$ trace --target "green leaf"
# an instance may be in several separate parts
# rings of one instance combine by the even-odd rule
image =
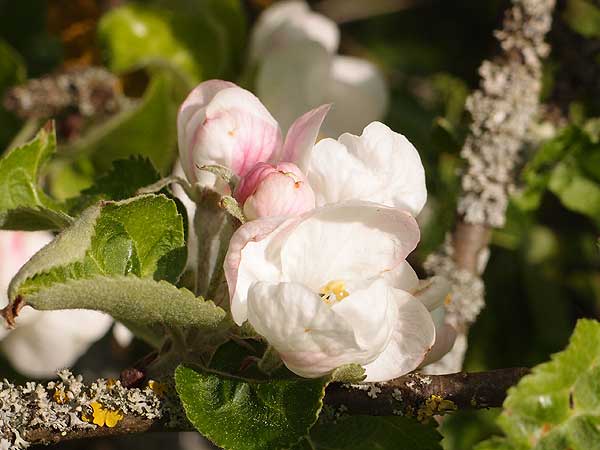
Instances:
[[[224,310],[214,305],[213,301],[206,301],[186,289],[179,289],[165,281],[155,281],[151,279],[132,276],[96,276],[91,278],[70,280],[53,284],[22,297],[27,304],[39,310],[51,310],[80,308],[101,311],[107,313],[130,328],[135,334],[158,348],[165,333],[172,330],[177,333],[192,333],[203,336],[203,345],[220,343],[222,335],[230,326],[230,322]],[[199,345],[199,340],[195,339],[195,344]]]
[[[95,180],[94,184],[81,192],[81,196],[74,200],[72,210],[78,211],[95,203],[101,200],[124,200],[134,196],[139,189],[155,183],[160,179],[160,175],[154,167],[149,159],[138,156],[132,156],[127,159],[114,161],[112,169]]]
[[[176,145],[176,112],[177,106],[172,94],[173,77],[165,72],[153,77],[141,101],[128,108],[92,129],[81,138],[61,150],[61,153],[73,157],[89,156],[98,173],[106,172],[111,169],[113,161],[139,155],[149,158],[155,166],[163,173],[169,172],[175,157]]]
[[[558,196],[564,206],[571,210],[585,215],[600,223],[600,183],[586,177],[579,168],[574,161],[564,161],[557,166],[552,173],[548,186],[549,190]]]
[[[557,449],[588,450],[597,448],[600,440],[600,322],[582,319],[578,323],[566,350],[553,356],[551,361],[535,367],[530,375],[523,378],[516,387],[511,388],[504,404],[504,410],[499,419],[499,424],[506,434],[509,441],[495,447],[487,443],[477,449],[511,448],[508,444],[518,449]]]
[[[77,221],[69,228],[64,231],[52,242],[35,255],[25,264],[12,281],[9,288],[9,297],[12,301],[18,296],[25,296],[56,283],[99,276],[114,276],[131,275],[175,282],[185,266],[186,252],[182,218],[177,210],[175,202],[161,195],[146,195],[119,202],[102,202],[85,210]]]
[[[586,37],[591,38],[600,36],[600,9],[588,0],[568,0],[567,6],[563,14],[565,20],[573,30]]]
[[[220,375],[179,365],[175,373],[176,388],[188,418],[197,430],[220,447],[230,450],[268,450],[287,449],[298,443],[316,421],[320,410],[328,378],[312,379],[274,379],[267,381],[256,381]]]
[[[63,228],[73,221],[63,210],[63,207],[46,195],[39,185],[41,169],[56,150],[56,138],[53,125],[49,124],[39,132],[33,140],[21,146],[10,150],[0,161],[0,225],[1,229],[22,230],[41,230],[46,229],[57,230]]]
[[[189,87],[201,80],[219,75],[213,68],[218,68],[223,66],[226,51],[216,23],[203,10],[190,12],[177,8],[170,8],[139,4],[128,4],[112,10],[103,17],[98,28],[99,40],[105,51],[110,69],[118,73],[128,71],[151,63],[168,64],[180,71],[186,79]]]
[[[371,450],[375,449],[388,450],[441,450],[440,441],[442,437],[433,426],[421,424],[414,419],[406,417],[349,416],[337,419],[334,423],[328,422],[320,423],[313,428],[310,435],[310,442],[315,450]]]

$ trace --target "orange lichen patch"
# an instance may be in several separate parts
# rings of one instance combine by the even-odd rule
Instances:
[[[444,304],[446,305],[450,305],[452,302],[452,296],[451,294],[447,294],[447,295],[444,300]]]
[[[53,395],[53,398],[55,402],[62,405],[63,404],[67,402],[68,398],[64,391],[61,389],[55,389],[55,391]]]
[[[148,387],[159,397],[163,397],[167,389],[167,387],[165,384],[158,382],[154,380],[149,380],[148,383]]]
[[[115,427],[120,420],[124,418],[122,412],[105,409],[99,402],[93,402],[89,404],[91,405],[93,412],[92,414],[93,418],[93,423],[99,426]],[[82,416],[83,420],[90,421],[88,416],[88,420]]]

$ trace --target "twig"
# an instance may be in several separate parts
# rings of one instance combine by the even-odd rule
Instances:
[[[521,152],[528,130],[538,111],[542,71],[542,59],[550,52],[544,38],[550,29],[555,0],[513,0],[513,5],[506,13],[502,29],[495,33],[502,52],[494,61],[484,61],[479,70],[481,77],[480,88],[467,98],[467,108],[472,117],[472,123],[461,153],[467,164],[462,177],[462,193],[458,202],[456,228],[439,251],[430,256],[424,265],[430,274],[443,275],[453,284],[452,301],[448,308],[447,322],[457,328],[458,336],[454,349],[440,361],[427,369],[431,373],[452,373],[461,369],[466,349],[466,333],[484,305],[484,287],[481,277],[486,265],[489,252],[488,247],[492,229],[504,226],[506,210],[510,195],[514,189],[515,169],[520,162]]]
[[[14,386],[7,382],[0,383],[0,443],[8,444],[13,448],[25,448],[31,444],[47,444],[76,439],[105,437],[155,431],[188,431],[193,429],[186,419],[178,401],[163,391],[164,386],[150,384],[143,388],[126,388],[118,381],[97,380],[90,385],[83,385],[80,376],[76,377],[66,370],[59,373],[61,381],[44,385],[31,382],[23,386]],[[325,399],[325,412],[333,414],[412,415],[423,422],[434,415],[440,415],[458,409],[477,409],[502,406],[508,388],[517,383],[529,370],[522,368],[510,368],[478,373],[462,373],[434,376],[412,374],[384,383],[372,383],[350,384],[334,383],[327,387]],[[100,403],[105,410],[118,411],[122,416],[113,427],[95,425],[96,413],[91,407],[92,402]]]

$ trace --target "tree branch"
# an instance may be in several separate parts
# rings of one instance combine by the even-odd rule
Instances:
[[[466,333],[484,305],[484,285],[481,278],[489,253],[488,247],[492,229],[504,226],[506,210],[511,193],[514,189],[516,169],[520,162],[522,149],[527,139],[528,131],[538,112],[542,72],[542,60],[549,52],[549,47],[545,42],[546,35],[550,29],[555,0],[513,0],[513,6],[506,12],[502,28],[495,33],[501,51],[493,61],[483,61],[479,69],[481,77],[480,88],[469,96],[466,105],[472,119],[469,132],[460,154],[467,163],[461,179],[462,191],[458,201],[456,228],[440,249],[425,261],[425,269],[432,274],[446,276],[452,283],[452,302],[448,308],[447,322],[457,328],[458,336],[454,348],[440,361],[428,367],[428,373],[458,372],[461,368],[467,346]]]
[[[80,376],[74,376],[67,370],[59,373],[60,381],[41,384],[30,382],[22,386],[15,386],[5,381],[0,384],[0,448],[3,444],[11,448],[22,449],[31,444],[51,444],[68,440],[114,436],[155,431],[188,431],[193,429],[174,395],[164,392],[165,386],[151,382],[145,388],[124,388],[119,381],[100,379],[89,385],[83,385]],[[331,414],[336,417],[342,414],[393,415],[411,415],[423,421],[434,415],[440,415],[458,409],[476,409],[502,406],[508,388],[516,383],[529,370],[524,368],[510,368],[477,373],[462,373],[434,376],[410,374],[388,382],[351,384],[333,383],[326,390],[324,413]],[[105,417],[97,412],[101,404],[100,412],[113,411],[123,416],[113,426],[97,425]]]

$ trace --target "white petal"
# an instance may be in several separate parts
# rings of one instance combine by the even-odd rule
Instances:
[[[457,335],[456,330],[450,325],[444,324],[438,328],[436,325],[436,338],[435,343],[430,351],[426,356],[424,360],[421,364],[421,367],[435,362],[439,360],[451,350],[454,345]]]
[[[332,137],[336,137],[345,132],[357,134],[361,132],[366,125],[374,121],[382,119],[387,109],[389,98],[387,86],[382,74],[376,66],[364,59],[346,56],[336,56],[331,67],[330,84],[326,99],[334,104],[332,110],[324,125],[324,135]]]
[[[287,219],[280,217],[269,217],[248,222],[238,229],[231,238],[224,264],[224,270],[229,290],[231,305],[231,312],[235,322],[240,325],[247,319],[247,302],[248,290],[252,283],[259,281],[277,282],[281,279],[280,249],[282,234],[286,228],[295,223],[296,219]]]
[[[366,202],[347,202],[316,209],[302,216],[300,222],[282,245],[281,256],[282,269],[287,279],[300,282],[317,292],[325,284],[333,280],[350,280],[376,278],[401,263],[416,246],[419,239],[419,229],[413,217],[404,211]]]
[[[417,275],[414,270],[407,261],[404,261],[390,271],[384,272],[383,277],[392,287],[406,291],[411,292],[419,286],[419,280]]]
[[[365,366],[367,377],[366,381],[386,381],[409,373],[420,365],[435,342],[435,327],[428,311],[422,304],[407,292],[395,289],[395,298],[398,308],[398,319],[390,342],[381,355],[371,363]]]
[[[331,139],[325,139],[317,143],[312,153],[307,176],[315,192],[318,206],[353,199],[371,201],[408,210],[415,216],[419,213],[426,201],[426,190],[424,170],[418,152],[405,137],[393,131],[380,122],[373,122],[365,128],[361,137],[347,133],[340,136],[337,143]]]
[[[435,276],[425,280],[420,280],[417,288],[413,291],[413,295],[420,300],[429,311],[433,311],[442,307],[451,289],[450,284],[446,278],[439,276]]]
[[[325,304],[317,294],[303,285],[295,283],[256,283],[250,289],[248,301],[248,319],[256,331],[265,337],[278,351],[287,367],[299,375],[306,377],[315,377],[323,375],[341,365],[353,362],[360,363],[364,357],[364,351],[356,341],[352,325]]]
[[[328,80],[331,66],[331,56],[321,45],[313,42],[303,42],[272,51],[261,63],[258,69],[256,79],[256,93],[278,121],[284,131],[288,129],[297,118],[309,110],[323,104],[328,85],[324,80]]]
[[[352,325],[356,340],[361,347],[368,351],[370,357],[374,358],[381,353],[388,344],[398,318],[398,309],[394,295],[394,289],[387,284],[382,278],[375,281],[365,288],[350,292],[350,295],[332,306],[332,310]]]
[[[62,311],[31,311],[34,319],[25,324],[21,323],[0,342],[0,348],[14,367],[20,372],[28,376],[39,377],[51,377],[60,369],[72,366],[75,361],[88,349],[90,345],[104,335],[111,325],[112,319],[107,315],[93,311],[75,310],[64,310]]]
[[[311,12],[309,6],[303,1],[282,1],[275,4],[264,11],[256,22],[252,33],[250,47],[251,60],[255,61],[266,56],[275,49],[284,48],[296,42],[311,41],[318,43],[331,53],[335,52],[339,44],[339,30],[336,24],[327,17],[317,13]]]
[[[134,336],[132,332],[128,328],[122,324],[117,322],[114,325],[112,332],[113,332],[113,336],[116,341],[120,347],[125,348],[129,346],[133,340]]]

